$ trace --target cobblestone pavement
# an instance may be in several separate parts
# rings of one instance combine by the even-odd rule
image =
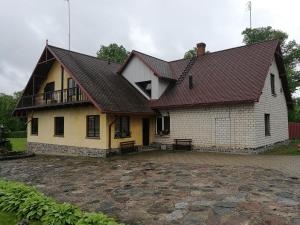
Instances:
[[[219,224],[278,225],[285,224],[300,225],[300,179],[296,171],[300,164],[300,157],[290,157],[240,156],[194,153],[157,153],[146,153],[114,158],[109,160],[50,156],[38,156],[26,159],[0,162],[0,176],[34,185],[43,192],[55,198],[59,201],[66,201],[77,205],[84,210],[93,211],[101,211],[110,215],[122,222],[133,225],[138,224],[155,225],[159,224],[168,225],[184,224],[188,225],[205,224]]]

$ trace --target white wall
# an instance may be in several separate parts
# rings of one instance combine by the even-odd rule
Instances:
[[[168,82],[161,80],[156,76],[154,74],[140,59],[135,56],[134,56],[129,63],[123,72],[122,75],[135,87],[146,97],[149,99],[149,97],[134,83],[138,82],[151,80],[152,90],[151,99],[158,99],[161,95],[166,89],[168,85]]]
[[[212,147],[214,146],[228,148],[253,148],[255,144],[255,124],[254,107],[252,103],[247,105],[231,106],[208,107],[172,110],[169,111],[170,117],[170,135],[164,136],[156,135],[155,142],[166,144],[172,144],[176,138],[189,138],[193,140],[193,145],[196,147]]]
[[[274,60],[271,66],[267,76],[263,90],[258,103],[255,104],[256,133],[256,141],[255,145],[256,147],[269,145],[278,142],[283,141],[288,139],[288,113],[285,96],[283,91],[282,86],[281,80],[279,76],[279,72],[275,60]],[[270,114],[271,136],[265,136],[264,118],[264,114]],[[271,73],[275,75],[275,90],[276,96],[272,96],[271,89],[270,75]]]

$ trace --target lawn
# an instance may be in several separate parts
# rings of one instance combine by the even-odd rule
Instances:
[[[10,213],[2,212],[0,210],[0,224],[3,225],[13,225],[18,224],[16,223],[20,221],[21,220],[17,218],[14,214]],[[36,222],[30,222],[30,225],[40,225],[40,223]]]
[[[298,144],[300,144],[300,140],[291,140],[290,144],[286,145],[280,145],[273,148],[272,150],[268,151],[265,153],[263,154],[272,155],[300,155],[300,151],[297,147]]]
[[[10,141],[12,145],[12,149],[15,151],[21,152],[19,151],[25,151],[27,148],[27,139],[25,138],[9,138]]]

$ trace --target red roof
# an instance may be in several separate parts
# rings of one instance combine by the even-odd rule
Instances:
[[[283,88],[288,102],[292,99],[287,86],[287,81],[281,56],[279,41],[273,40],[225,50],[206,54],[196,58],[194,63],[182,82],[178,82],[168,88],[162,96],[158,100],[154,100],[150,103],[152,108],[167,108],[188,106],[224,104],[234,103],[253,102],[258,101],[263,89],[267,74],[273,60],[276,59],[277,64],[280,71]],[[189,80],[188,75],[192,75],[193,79],[193,88],[189,89]],[[181,60],[169,64],[175,67],[180,68]],[[179,70],[183,71],[182,66]]]

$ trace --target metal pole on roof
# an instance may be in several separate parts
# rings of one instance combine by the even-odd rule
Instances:
[[[250,1],[248,1],[247,6],[248,9],[250,14],[250,29],[252,29],[252,2]]]
[[[69,30],[68,35],[68,41],[69,51],[70,49],[71,35],[70,31],[71,29],[71,25],[70,10],[70,0],[65,0],[68,4],[68,32]]]

